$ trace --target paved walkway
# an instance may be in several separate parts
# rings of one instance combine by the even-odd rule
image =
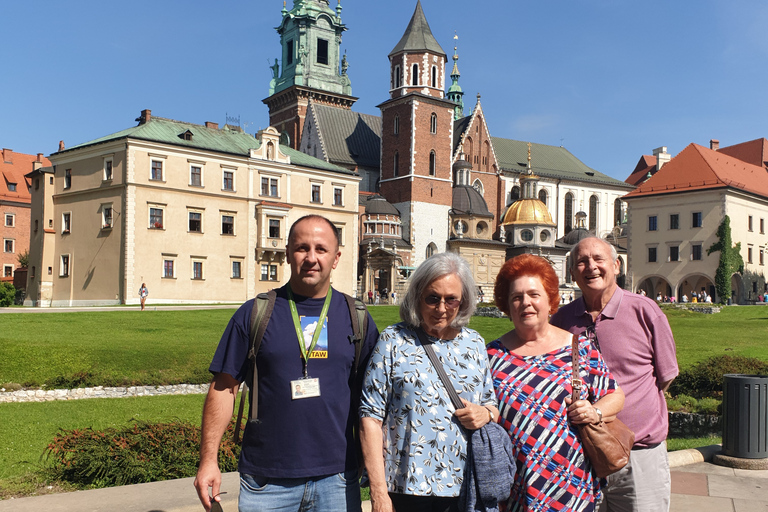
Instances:
[[[711,447],[700,450],[688,450],[670,453],[670,464],[672,468],[672,496],[670,512],[768,512],[768,470],[745,470],[722,467],[703,461],[711,458],[715,450]],[[42,496],[0,501],[0,512],[115,512],[198,512],[203,511],[193,487],[193,477],[177,480]],[[223,496],[222,507],[225,512],[236,512],[239,481],[237,473],[224,474],[222,488],[227,494]],[[364,503],[363,512],[370,512],[370,503]]]

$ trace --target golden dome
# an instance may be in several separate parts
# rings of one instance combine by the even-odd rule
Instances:
[[[502,225],[529,224],[547,225],[552,227],[556,226],[545,204],[540,199],[523,199],[515,202],[509,207],[502,221]]]

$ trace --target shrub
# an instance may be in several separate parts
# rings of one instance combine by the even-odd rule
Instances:
[[[53,478],[70,483],[79,488],[99,488],[195,476],[199,462],[200,427],[187,422],[151,423],[136,421],[131,425],[98,431],[90,428],[69,430],[60,430],[46,449],[44,455]],[[236,471],[240,448],[232,439],[234,419],[230,424],[222,441],[219,453],[219,464],[222,472]]]
[[[705,398],[697,399],[688,395],[682,394],[675,397],[667,396],[667,404],[669,412],[681,412],[712,415],[720,415],[721,401],[715,398]]]
[[[669,390],[670,394],[674,396],[681,395],[687,395],[697,398],[722,398],[723,390],[723,374],[768,374],[768,363],[759,359],[740,356],[721,355],[713,357],[695,364],[683,371],[673,382]]]
[[[11,283],[7,282],[0,282],[0,307],[8,307],[13,305],[15,300],[16,293],[16,289]]]

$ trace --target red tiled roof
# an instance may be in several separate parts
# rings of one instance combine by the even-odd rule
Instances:
[[[719,188],[732,187],[768,198],[768,171],[762,166],[754,165],[729,155],[693,143],[688,146],[648,180],[623,198],[630,199],[637,197]]]
[[[16,153],[8,149],[3,149],[0,155],[0,199],[10,201],[25,203],[30,203],[31,199],[29,189],[31,184],[30,179],[25,177],[26,174],[34,170],[34,164],[37,160],[37,155],[31,155],[20,153]],[[52,165],[47,158],[42,158],[42,166],[47,167]],[[15,191],[9,191],[9,185],[13,183],[17,186]]]
[[[650,171],[652,175],[656,172],[657,159],[655,156],[647,155],[642,155],[632,174],[625,180],[625,182],[635,186],[640,185],[646,178],[646,177]]]
[[[768,140],[762,138],[718,149],[718,152],[731,156],[743,161],[754,165],[765,166],[768,161]]]

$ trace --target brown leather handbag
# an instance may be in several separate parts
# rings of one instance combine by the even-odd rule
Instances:
[[[594,472],[599,478],[603,478],[622,469],[628,464],[635,436],[633,431],[617,418],[609,422],[600,421],[596,424],[581,424],[577,425],[584,453],[591,462]],[[574,334],[572,340],[572,398],[574,402],[580,399],[580,392],[583,382],[580,376],[580,362],[578,354],[578,336]]]

